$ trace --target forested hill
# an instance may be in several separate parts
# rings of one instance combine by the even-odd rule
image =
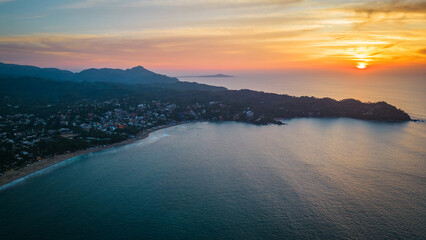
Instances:
[[[328,98],[296,97],[246,90],[229,90],[225,88],[185,82],[139,84],[134,85],[106,82],[87,82],[57,81],[28,77],[0,77],[0,173],[9,169],[22,167],[44,158],[68,152],[102,146],[135,137],[139,134],[163,125],[171,125],[181,122],[196,120],[221,121],[237,121],[261,125],[268,124],[283,124],[278,118],[311,117],[345,117],[368,120],[401,122],[410,120],[410,116],[401,110],[384,102],[372,103],[365,103],[352,99],[338,101]]]
[[[71,104],[78,100],[85,99],[95,101],[100,101],[113,98],[131,98],[136,102],[140,102],[156,100],[182,105],[199,104],[207,104],[211,102],[217,102],[227,106],[227,112],[219,115],[225,120],[233,120],[238,113],[248,109],[255,114],[253,118],[259,117],[263,119],[305,117],[344,117],[368,120],[387,121],[406,121],[411,120],[410,116],[403,111],[385,102],[369,103],[363,103],[354,99],[349,99],[338,101],[330,98],[298,97],[246,90],[227,90],[226,88],[186,82],[139,84],[141,85],[131,85],[107,82],[62,82],[36,78],[17,77],[13,78],[3,77],[0,80],[0,108],[1,114],[26,111],[35,111],[42,106],[56,104]]]
[[[120,69],[113,69],[107,68],[97,69],[93,68],[84,70],[78,73],[74,73],[70,71],[53,68],[41,68],[33,66],[0,63],[0,76],[17,77],[36,77],[59,81],[71,81],[80,82],[84,81],[91,82],[114,82],[128,84],[164,83],[170,83],[180,81],[176,78],[158,74],[148,70],[141,66],[139,66],[129,69],[124,70]]]

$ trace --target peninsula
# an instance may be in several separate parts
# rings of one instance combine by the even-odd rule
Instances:
[[[151,79],[139,80],[137,76],[129,83],[128,79],[100,82],[97,76],[87,75],[86,81],[81,81],[39,77],[44,70],[36,69],[37,74],[33,76],[21,69],[20,74],[3,74],[0,80],[0,172],[16,169],[63,154],[71,154],[75,152],[101,148],[139,137],[162,126],[168,126],[190,121],[237,121],[260,125],[271,124],[283,124],[278,119],[301,117],[313,117],[322,118],[343,117],[367,120],[400,122],[411,120],[410,116],[403,111],[385,102],[365,103],[352,99],[338,101],[330,98],[298,97],[247,90],[229,90],[225,88],[187,82],[155,80],[158,76],[154,74]],[[145,71],[140,66],[135,71]],[[48,69],[49,72],[63,71]],[[14,71],[20,66],[14,65]]]

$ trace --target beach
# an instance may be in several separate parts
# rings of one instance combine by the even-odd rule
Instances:
[[[43,160],[38,161],[16,170],[12,169],[5,172],[0,177],[0,187],[39,171],[69,159],[86,154],[100,151],[115,147],[121,146],[133,143],[137,141],[148,137],[150,133],[154,132],[158,130],[163,129],[174,126],[181,125],[187,122],[178,122],[180,123],[164,125],[152,128],[140,133],[136,137],[120,142],[103,146],[94,147],[89,149],[79,150],[74,152],[56,155],[57,156],[46,158],[41,159]]]

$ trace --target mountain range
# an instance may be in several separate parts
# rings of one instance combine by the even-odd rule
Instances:
[[[99,69],[92,68],[76,73],[67,70],[63,70],[55,68],[43,68],[32,66],[0,63],[0,75],[8,77],[35,77],[59,81],[93,82],[112,82],[128,84],[164,83],[171,83],[180,81],[176,78],[167,76],[150,71],[141,66],[139,66],[124,70],[120,69],[103,68]]]

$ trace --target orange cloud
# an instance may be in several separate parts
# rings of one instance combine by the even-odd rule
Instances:
[[[331,2],[325,1],[320,4],[314,1],[284,0],[251,1],[245,0],[230,1],[220,0],[210,0],[207,5],[212,6],[211,13],[202,16],[195,13],[193,17],[175,25],[169,24],[151,29],[140,27],[117,29],[91,34],[50,33],[42,34],[10,35],[0,35],[0,61],[32,64],[33,60],[49,66],[56,64],[66,64],[74,66],[100,66],[129,67],[140,64],[155,68],[216,69],[268,69],[321,67],[338,68],[354,68],[358,66],[372,67],[376,66],[419,65],[426,63],[426,57],[422,51],[426,37],[424,12],[418,10],[424,7],[421,1],[387,1],[388,5],[378,1],[372,4],[346,3],[336,7]],[[131,6],[136,8],[143,4],[159,5],[167,9],[165,3],[134,1],[93,0],[79,2],[80,7],[92,8],[100,4],[110,6],[120,4],[121,10]],[[171,4],[207,9],[198,1],[180,0]]]

